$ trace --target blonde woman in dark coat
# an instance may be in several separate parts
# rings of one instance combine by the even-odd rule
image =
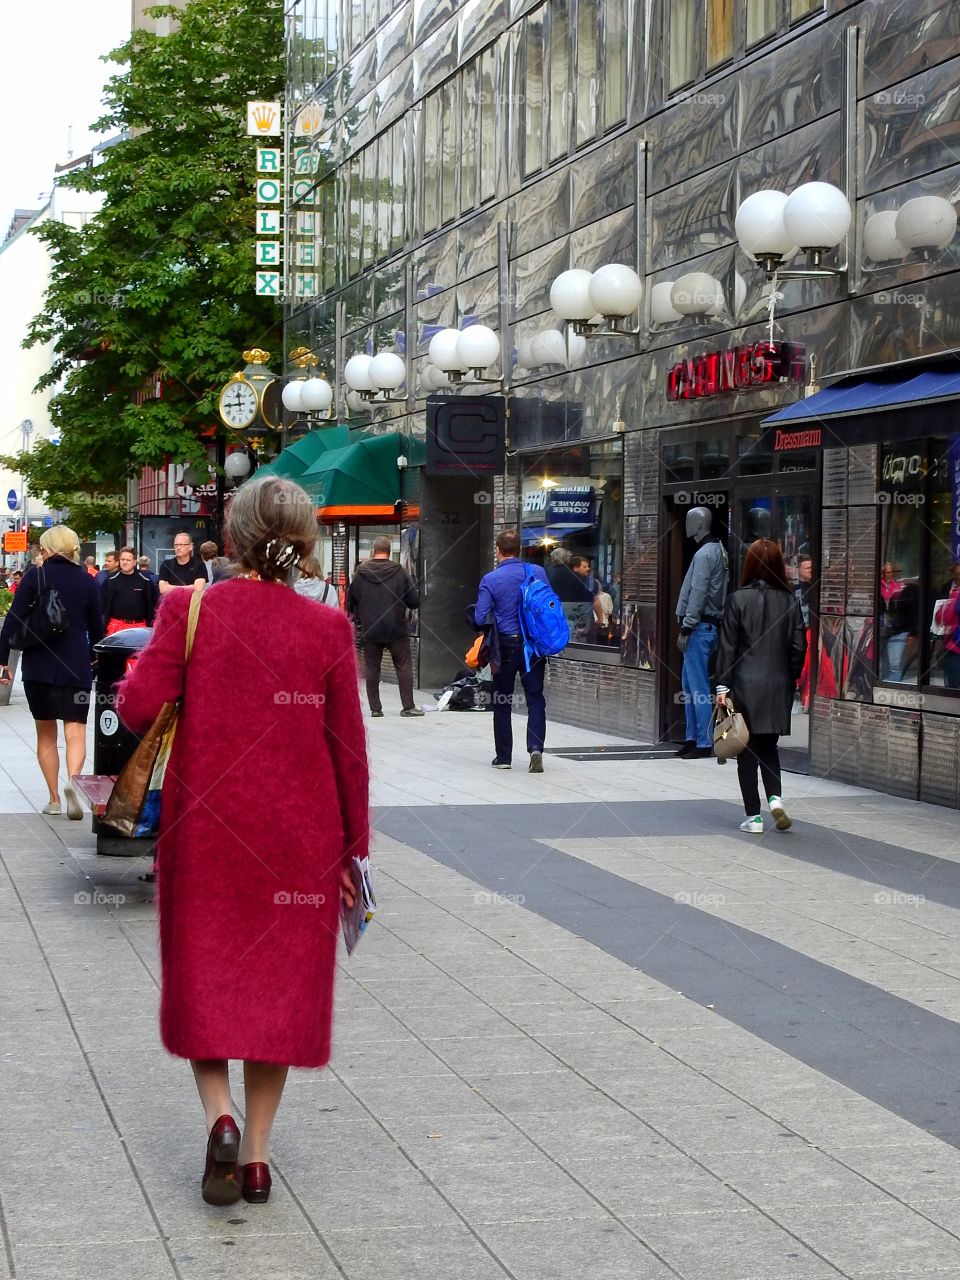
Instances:
[[[782,555],[777,542],[761,538],[750,545],[746,554],[741,589],[731,593],[726,602],[717,653],[717,705],[725,706],[728,693],[737,711],[742,712],[750,734],[749,745],[737,758],[739,780],[746,816],[739,829],[750,834],[762,834],[764,828],[758,784],[758,770],[777,830],[787,830],[792,824],[783,802],[778,739],[790,732],[795,686],[803,667],[807,644],[801,606],[788,585]]]

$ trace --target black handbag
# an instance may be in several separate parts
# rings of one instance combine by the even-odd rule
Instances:
[[[53,643],[69,628],[70,620],[66,609],[55,587],[45,588],[42,566],[38,571],[40,583],[37,599],[32,604],[26,616],[17,626],[11,639],[11,648],[25,651]]]

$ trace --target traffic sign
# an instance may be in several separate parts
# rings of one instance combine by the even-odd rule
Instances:
[[[23,531],[5,532],[3,535],[3,551],[6,553],[19,552],[26,552],[28,549],[28,533],[24,530]]]
[[[19,506],[19,496],[15,489],[8,490],[7,499],[8,508],[12,511],[16,511]]]

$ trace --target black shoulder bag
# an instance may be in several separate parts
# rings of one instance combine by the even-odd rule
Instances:
[[[11,648],[25,651],[54,643],[69,628],[70,620],[66,609],[55,587],[45,588],[43,567],[38,568],[39,585],[37,598],[30,607],[26,616],[15,629],[11,642]]]

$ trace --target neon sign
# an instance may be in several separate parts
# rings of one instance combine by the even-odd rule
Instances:
[[[805,349],[802,345],[783,342],[760,342],[689,358],[674,365],[667,373],[667,397],[674,401],[704,398],[736,390],[766,386],[787,382],[803,382],[806,374]]]

